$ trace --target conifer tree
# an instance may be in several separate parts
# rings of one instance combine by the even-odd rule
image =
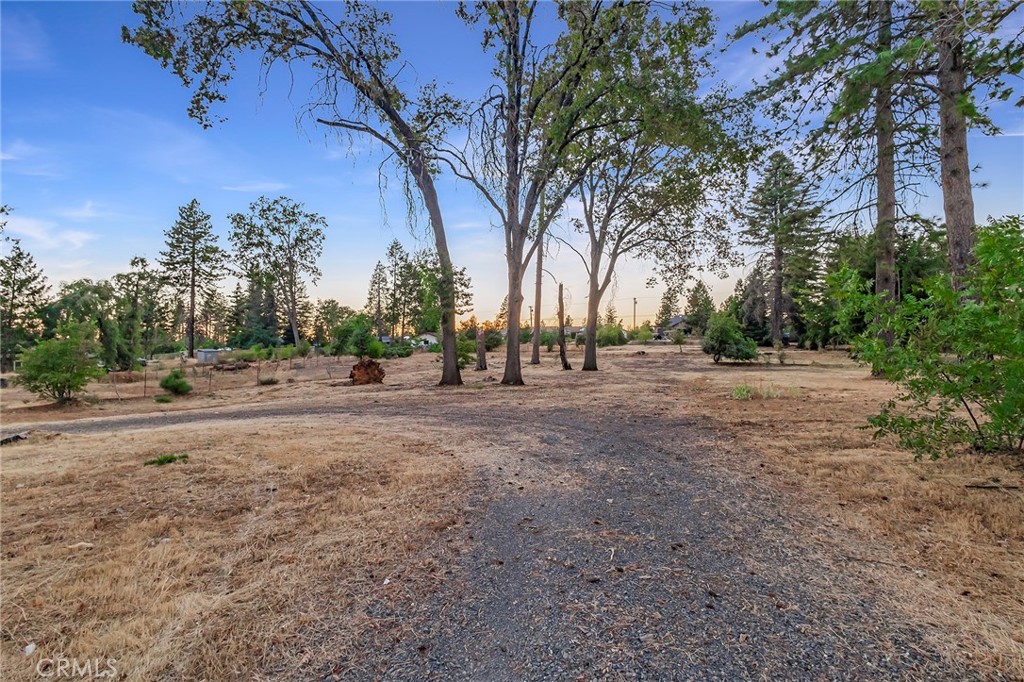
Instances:
[[[179,219],[165,233],[166,249],[160,252],[159,262],[165,273],[166,281],[182,295],[187,295],[186,326],[187,350],[190,357],[194,356],[197,301],[212,292],[224,274],[226,255],[217,243],[217,237],[213,230],[210,215],[202,211],[198,200],[193,199],[190,203],[179,208]]]
[[[771,264],[771,339],[773,344],[782,343],[784,322],[792,311],[791,299],[794,289],[809,278],[814,260],[812,250],[819,240],[816,222],[820,213],[820,207],[812,203],[811,188],[785,154],[778,152],[772,154],[760,181],[754,189],[750,201],[750,210],[744,217],[747,225],[742,234],[745,242],[766,252]]]

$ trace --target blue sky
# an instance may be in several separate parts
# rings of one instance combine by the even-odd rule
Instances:
[[[410,250],[429,246],[424,222],[410,229],[397,177],[382,194],[378,186],[379,149],[360,141],[351,149],[312,124],[296,125],[296,115],[306,92],[300,81],[293,89],[284,69],[273,72],[261,97],[256,70],[243,63],[226,103],[217,110],[229,120],[207,131],[186,117],[188,93],[176,79],[138,49],[120,43],[120,26],[136,24],[128,2],[49,3],[4,1],[0,6],[2,24],[0,146],[2,153],[2,201],[15,209],[7,227],[42,266],[52,284],[80,277],[106,278],[126,268],[133,255],[156,258],[179,207],[196,197],[213,219],[226,247],[227,214],[243,210],[260,195],[287,195],[326,217],[329,225],[321,267],[325,276],[310,293],[361,308],[372,268],[395,237]],[[462,97],[477,97],[488,83],[488,66],[475,38],[454,15],[454,2],[388,3],[399,44],[419,80],[439,79]],[[506,290],[502,236],[489,210],[469,186],[445,177],[439,186],[454,261],[468,268],[474,284],[476,313],[492,318]],[[976,191],[977,217],[1024,212],[1024,127],[1019,112],[1003,108],[996,115],[1006,134],[995,139],[971,135],[971,161],[981,166],[974,179],[987,185]],[[644,287],[651,264],[629,261],[621,266],[615,299],[619,314],[631,322],[632,298],[638,297],[638,318],[653,318],[662,290]],[[766,71],[767,62],[742,45],[721,56],[718,68],[723,79],[741,88]],[[576,255],[565,249],[546,265],[566,282],[573,317],[583,318],[585,273]],[[755,2],[714,2],[723,32],[764,10]],[[933,187],[917,209],[932,216],[941,214],[941,196]],[[731,292],[733,283],[704,276],[719,300]],[[553,313],[555,298],[545,295],[545,317]],[[526,298],[532,303],[532,274],[527,274]]]

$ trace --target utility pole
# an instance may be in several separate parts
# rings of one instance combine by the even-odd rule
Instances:
[[[633,329],[635,330],[637,328],[636,317],[636,313],[637,299],[635,296],[633,299]]]

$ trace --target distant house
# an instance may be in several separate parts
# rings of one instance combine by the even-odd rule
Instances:
[[[438,342],[438,338],[436,334],[427,332],[414,337],[413,342],[417,344],[425,346],[439,343]]]
[[[217,349],[196,349],[195,354],[197,364],[212,364],[216,363],[219,356],[225,353],[231,352],[232,348],[221,348]]]
[[[677,331],[682,331],[688,334],[692,332],[692,326],[688,321],[686,315],[678,315],[671,318],[664,329],[664,334],[667,335]]]

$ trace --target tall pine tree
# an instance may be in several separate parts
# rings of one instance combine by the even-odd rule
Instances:
[[[165,232],[166,250],[160,252],[159,264],[164,269],[168,284],[187,296],[186,325],[187,350],[190,357],[194,356],[197,301],[213,292],[224,273],[226,256],[224,252],[218,245],[209,214],[203,212],[197,199],[193,199],[190,203],[179,208],[179,217],[172,227]]]
[[[765,252],[770,261],[771,275],[771,339],[773,344],[783,343],[784,322],[793,312],[792,299],[794,290],[808,280],[814,260],[812,250],[819,240],[817,222],[821,208],[812,202],[812,188],[798,172],[791,160],[782,152],[775,152],[770,157],[766,168],[750,199],[750,210],[744,217],[747,225],[742,234],[744,242]]]

